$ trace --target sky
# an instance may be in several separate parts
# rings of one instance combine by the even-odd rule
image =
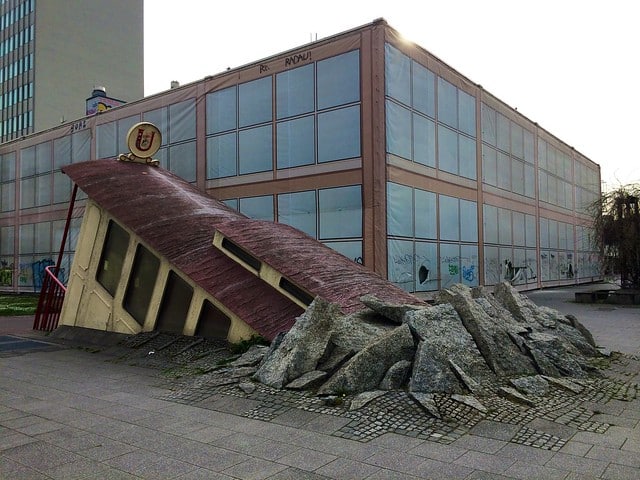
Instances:
[[[639,115],[640,111],[639,61],[640,29],[634,1],[627,0],[423,0],[311,1],[269,0],[144,0],[145,96],[169,89],[172,80],[185,84],[289,50],[383,18],[406,39],[420,45],[468,78],[601,166],[601,174],[605,189],[640,181]]]

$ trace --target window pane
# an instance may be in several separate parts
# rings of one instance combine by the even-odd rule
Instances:
[[[129,234],[117,224],[110,220],[103,246],[100,262],[96,276],[97,281],[110,293],[112,297],[115,296],[128,246],[129,242]]]
[[[411,151],[411,111],[391,101],[386,100],[386,130],[387,152],[409,160],[412,158]]]
[[[36,150],[34,146],[20,150],[20,176],[25,177],[35,175],[36,171]]]
[[[30,254],[34,253],[35,249],[35,224],[24,224],[19,226],[19,254]]]
[[[272,161],[272,125],[265,126],[246,130],[239,132],[239,172],[241,175],[272,170],[273,166]]]
[[[0,181],[4,182],[14,180],[16,175],[16,156],[14,152],[0,156]]]
[[[35,182],[36,206],[42,206],[51,204],[51,193],[52,187],[51,182],[52,178],[50,173],[46,175],[42,175],[35,177]]]
[[[388,280],[406,291],[412,292],[415,289],[414,284],[414,261],[413,242],[408,240],[400,240],[388,239]]]
[[[536,247],[536,227],[535,216],[526,214],[525,217],[526,242],[526,247]]]
[[[435,119],[435,74],[416,62],[412,60],[412,86],[413,100],[412,104],[413,108]]]
[[[175,104],[169,106],[169,136],[168,143],[173,143],[185,140],[194,139],[196,136],[196,120],[195,99],[190,99],[185,101]]]
[[[265,77],[260,79],[249,82],[239,85],[239,126],[242,127],[270,121],[272,118],[272,84],[271,77]]]
[[[160,263],[159,259],[143,246],[139,244],[136,251],[123,303],[124,307],[140,325],[144,325],[145,320],[151,298],[155,285]]]
[[[306,233],[312,237],[317,239],[316,230],[316,200],[315,191],[300,192],[278,195],[278,222],[286,224],[296,228]]]
[[[494,206],[484,204],[483,207],[483,223],[484,239],[485,243],[491,243],[498,244],[498,225],[497,208]]]
[[[496,112],[491,108],[487,106],[483,102],[481,111],[482,115],[482,122],[481,126],[482,132],[482,141],[487,143],[493,146],[496,146],[497,127],[496,122]]]
[[[193,293],[192,287],[174,272],[170,270],[167,280],[156,324],[156,330],[170,332],[178,334],[182,333],[189,309]]]
[[[510,145],[509,120],[504,116],[497,112],[497,147],[502,150],[508,153],[510,152]]]
[[[413,237],[413,200],[412,189],[409,187],[389,182],[387,184],[387,231],[388,235],[399,236]]]
[[[437,234],[436,198],[436,193],[415,189],[415,220],[415,236],[418,238],[426,238],[437,239]]]
[[[458,135],[459,143],[459,174],[464,177],[475,180],[476,178],[476,144],[475,140],[463,135]]]
[[[319,203],[320,239],[343,238],[357,238],[362,237],[362,206],[361,189],[359,185],[352,186],[324,189],[319,190]]]
[[[498,208],[498,223],[499,243],[502,245],[512,245],[512,232],[511,215],[511,211],[506,209]]]
[[[497,154],[497,186],[502,189],[510,191],[511,189],[511,161],[509,156],[499,151]]]
[[[524,194],[531,198],[535,198],[535,181],[534,166],[527,164],[525,164],[524,169]]]
[[[53,141],[54,157],[54,169],[58,169],[62,166],[67,165],[71,163],[71,136],[68,135],[57,139]]]
[[[346,108],[328,112],[318,115],[318,162],[324,162],[343,159],[360,157],[360,106],[354,106]]]
[[[461,90],[458,90],[458,108],[459,130],[475,138],[476,136],[476,110],[475,97],[472,96]]]
[[[236,115],[236,86],[210,93],[206,96],[207,134],[216,133],[237,128]]]
[[[525,191],[524,178],[524,163],[514,159],[511,164],[512,170],[511,172],[512,176],[511,182],[512,184],[512,191],[521,195],[523,195]]]
[[[483,163],[482,167],[483,171],[483,182],[490,185],[497,186],[497,153],[494,149],[483,144],[482,147]]]
[[[277,123],[277,168],[279,169],[314,164],[315,140],[315,128],[314,115]]]
[[[461,229],[460,240],[470,242],[478,242],[478,236],[477,206],[476,202],[460,199],[460,227]]]
[[[35,177],[31,177],[20,181],[20,208],[30,208],[35,206]]]
[[[279,119],[310,112],[314,110],[314,64],[304,66],[280,73],[276,77],[277,118]]]
[[[515,156],[520,159],[524,159],[524,135],[523,128],[519,125],[512,123],[511,126],[511,153]]]
[[[363,264],[362,251],[362,241],[343,241],[341,242],[323,242],[325,245],[357,263]]]
[[[438,121],[446,124],[454,128],[458,129],[458,117],[457,88],[453,85],[442,78],[438,76]]]
[[[454,131],[442,126],[438,126],[438,151],[439,167],[440,169],[458,175],[458,134]]]
[[[240,212],[250,218],[262,220],[274,221],[274,214],[273,195],[267,195],[265,196],[242,198],[239,201],[239,206]]]
[[[47,173],[52,170],[51,147],[51,142],[43,142],[43,143],[36,145],[36,174],[43,173]]]
[[[459,199],[440,194],[439,199],[439,210],[440,214],[439,218],[440,232],[440,240],[460,240],[460,234],[459,203]]]
[[[15,182],[10,182],[8,183],[0,184],[0,189],[1,193],[0,198],[0,211],[11,211],[15,209]]]
[[[413,158],[415,162],[435,168],[436,164],[435,143],[435,123],[431,120],[413,113]]]
[[[233,176],[237,175],[237,156],[236,133],[234,132],[223,135],[207,138],[207,178],[212,179]]]
[[[441,288],[446,288],[460,282],[460,249],[458,244],[452,244],[440,243],[440,268]]]
[[[169,147],[169,151],[170,171],[171,171],[185,180],[189,182],[194,182],[196,179],[196,141],[176,145]]]
[[[512,211],[513,227],[513,244],[518,246],[525,245],[525,216],[523,213]]]
[[[395,99],[410,107],[411,103],[411,61],[409,57],[403,54],[398,50],[387,43],[385,46],[385,74],[386,86],[385,91],[386,95]]]
[[[360,100],[360,72],[359,51],[356,50],[317,62],[317,97],[318,109],[323,109],[335,106],[358,101]]]
[[[415,291],[432,291],[438,289],[438,267],[437,244],[429,242],[415,242],[415,271],[414,275],[415,281]]]
[[[484,247],[484,267],[485,285],[494,285],[502,281],[502,265],[500,264],[499,251],[498,247]]]
[[[479,271],[478,245],[461,245],[460,249],[461,253],[460,257],[461,269],[462,283],[469,286],[479,286],[479,281],[478,277]]]
[[[534,143],[533,134],[525,129],[524,131],[524,135],[523,139],[524,143],[524,160],[527,162],[532,164],[534,161]]]
[[[110,158],[116,156],[116,123],[114,122],[96,126],[96,146],[98,159]]]

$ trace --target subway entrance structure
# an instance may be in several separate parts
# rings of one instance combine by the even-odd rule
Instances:
[[[53,262],[63,231],[73,184],[61,168],[66,165],[113,158],[126,149],[126,135],[132,125],[142,121],[157,124],[163,139],[157,157],[163,167],[246,217],[290,225],[394,283],[403,290],[420,295],[459,283],[491,286],[508,279],[520,290],[595,281],[601,278],[599,255],[589,239],[593,235],[586,207],[600,196],[600,169],[597,164],[423,48],[407,41],[382,19],[369,24],[88,117],[25,138],[0,145],[0,288],[5,291],[38,291],[44,266]],[[61,283],[68,283],[86,197],[80,193],[60,268]]]

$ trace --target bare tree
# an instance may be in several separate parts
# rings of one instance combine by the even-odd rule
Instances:
[[[596,201],[592,207],[594,218],[595,241],[603,255],[603,265],[606,270],[620,275],[622,288],[640,288],[640,184],[629,184],[605,193]]]

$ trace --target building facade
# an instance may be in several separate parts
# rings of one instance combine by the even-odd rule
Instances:
[[[0,146],[2,208],[0,214],[0,260],[3,265],[0,289],[37,291],[42,267],[56,257],[72,184],[59,167],[86,160],[112,158],[127,151],[125,139],[131,126],[141,121],[153,122],[162,131],[161,165],[247,216],[290,224],[411,292],[431,292],[459,282],[471,285],[493,285],[507,279],[522,289],[591,281],[600,277],[598,255],[592,246],[590,220],[584,208],[600,195],[599,166],[422,48],[405,40],[382,19],[369,24],[175,89]],[[68,272],[75,245],[67,244],[64,268]],[[77,220],[70,238],[77,235]],[[81,216],[82,201],[75,216]]]
[[[96,86],[105,86],[110,96],[127,101],[143,98],[143,0],[63,0],[54,2],[41,0],[1,0],[0,5],[0,141],[5,142],[85,116],[86,100]]]

